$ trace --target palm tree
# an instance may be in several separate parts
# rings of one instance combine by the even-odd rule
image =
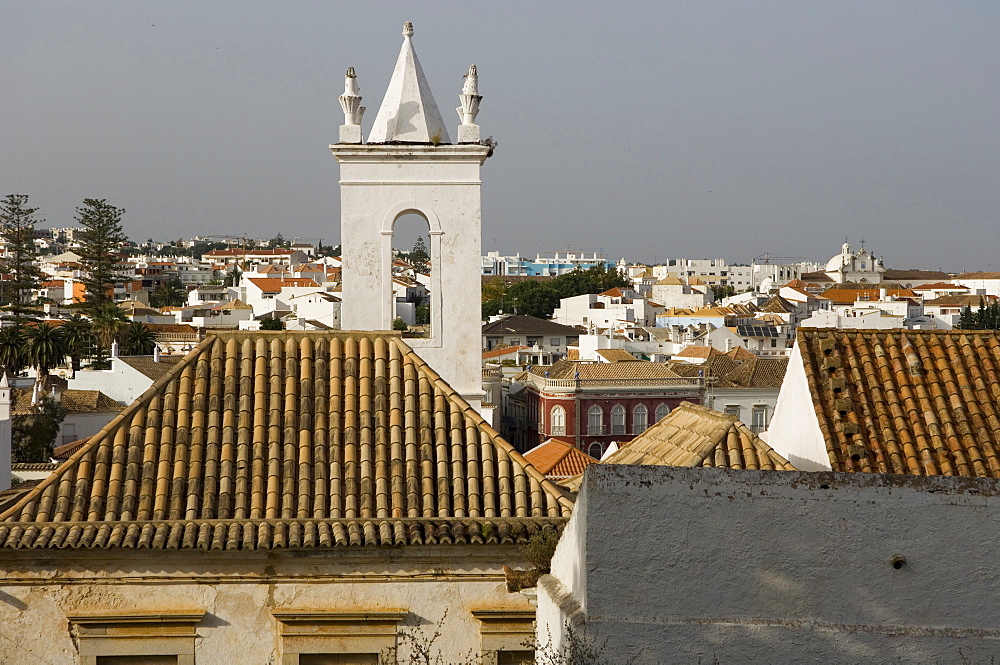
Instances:
[[[75,314],[63,324],[61,328],[67,347],[67,354],[70,356],[73,370],[76,371],[80,369],[80,361],[82,356],[88,355],[91,348],[95,342],[92,326],[90,322],[79,314]]]
[[[108,354],[112,345],[117,339],[119,334],[125,329],[129,322],[126,318],[122,309],[115,302],[105,302],[95,307],[91,314],[91,324],[97,343],[97,353],[98,359],[95,364],[103,367],[106,363],[104,361]]]
[[[179,279],[174,278],[163,283],[151,294],[150,303],[155,307],[178,306],[183,306],[186,298],[186,291]]]
[[[121,335],[122,355],[131,356],[152,355],[156,346],[155,334],[149,328],[146,324],[133,321],[124,330]]]
[[[237,264],[234,264],[229,272],[227,272],[223,284],[227,287],[236,287],[240,281],[242,273]]]
[[[25,331],[25,351],[26,359],[36,366],[39,379],[43,381],[48,375],[50,369],[64,361],[68,350],[67,345],[60,329],[47,323],[40,323],[33,326],[27,327]]]
[[[0,327],[0,365],[7,374],[12,375],[16,374],[26,366],[25,351],[25,340],[22,327],[18,325]]]

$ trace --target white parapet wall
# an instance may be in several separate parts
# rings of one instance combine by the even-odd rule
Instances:
[[[541,641],[565,647],[570,639],[595,645],[609,662],[651,663],[824,662],[851,663],[950,662],[987,662],[1000,651],[1000,614],[996,611],[1000,586],[1000,481],[988,479],[812,472],[748,471],[607,465],[592,465],[587,471],[575,512],[557,548],[550,574],[539,580],[538,634]]]

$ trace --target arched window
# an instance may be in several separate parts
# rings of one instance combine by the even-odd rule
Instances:
[[[611,434],[625,434],[626,428],[626,411],[624,407],[620,405],[615,405],[612,410],[611,415]]]
[[[597,442],[592,442],[588,449],[588,454],[592,457],[596,459],[600,459],[603,454],[603,447],[601,443]]]
[[[588,410],[588,433],[591,435],[603,435],[603,411],[600,406],[594,405]]]
[[[430,243],[430,225],[421,213],[410,212],[399,216],[394,222],[392,238],[393,255],[391,271],[393,276],[392,291],[394,325],[403,330],[408,326],[426,327],[427,337],[433,337],[437,332],[430,329],[432,305],[432,295],[427,287],[430,283],[432,266]]]
[[[655,413],[656,421],[658,422],[668,415],[671,409],[664,403],[662,403],[657,406]]]
[[[562,406],[556,405],[550,410],[550,435],[565,435],[566,431],[565,422],[566,424],[566,414],[565,410]]]
[[[640,404],[633,409],[633,434],[636,435],[643,433],[648,425],[648,410],[644,405]]]

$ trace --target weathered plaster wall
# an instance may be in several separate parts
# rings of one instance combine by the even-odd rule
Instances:
[[[137,613],[194,610],[207,612],[197,629],[195,662],[207,665],[218,663],[280,664],[282,653],[279,622],[271,615],[276,611],[341,611],[404,610],[429,638],[447,610],[441,637],[434,644],[449,662],[463,662],[468,653],[480,653],[480,622],[470,612],[479,609],[534,610],[522,594],[507,594],[501,564],[526,567],[517,547],[491,549],[488,555],[475,548],[453,547],[409,549],[404,557],[399,550],[366,550],[367,557],[338,551],[307,555],[301,552],[212,554],[194,552],[6,551],[0,555],[0,663],[40,663],[66,665],[78,663],[77,647],[68,630],[67,615],[101,612]]]
[[[773,416],[770,421],[766,438],[768,444],[800,470],[807,471],[819,471],[830,470],[831,466],[825,442],[814,407],[799,347],[796,343],[792,351],[784,379],[776,400]]]
[[[578,605],[586,610],[578,631],[595,639],[614,662],[659,663],[671,662],[766,663],[782,662],[909,663],[989,662],[1000,650],[1000,482],[990,479],[748,471],[605,465],[589,466],[577,507],[554,558],[552,576],[541,578],[537,631],[564,637],[563,623]],[[890,562],[896,554],[907,560],[898,570]]]

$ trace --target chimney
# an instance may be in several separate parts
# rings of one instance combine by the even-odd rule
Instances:
[[[154,346],[153,354],[153,358],[154,362],[160,362],[161,358],[161,352],[159,347],[158,344]]]
[[[886,301],[887,299],[887,288],[883,287],[882,286],[879,290],[879,300],[882,301]]]
[[[117,340],[112,342],[111,349],[111,357],[116,359],[119,355],[119,345]]]
[[[5,372],[0,379],[0,491],[10,489],[12,482],[11,467],[12,461],[11,454],[12,432],[11,409],[11,387]]]

